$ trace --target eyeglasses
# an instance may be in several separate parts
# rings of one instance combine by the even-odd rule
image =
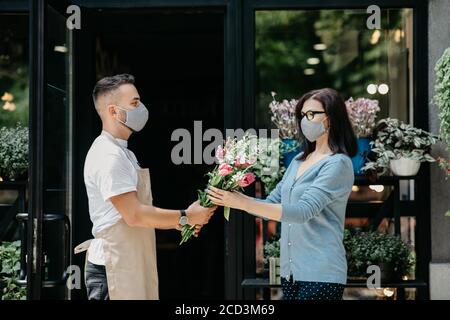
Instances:
[[[327,112],[321,111],[312,111],[310,110],[305,113],[301,112],[300,114],[302,119],[305,115],[309,121],[313,120],[316,114],[323,114]]]

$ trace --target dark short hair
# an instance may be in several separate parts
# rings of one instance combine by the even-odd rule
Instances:
[[[135,80],[133,75],[127,74],[120,74],[112,76],[106,77],[99,80],[96,84],[93,90],[92,96],[95,104],[100,95],[106,94],[116,90],[122,85],[127,84],[134,84]]]
[[[319,101],[322,105],[330,123],[328,142],[330,148],[333,153],[343,153],[350,157],[356,156],[357,150],[357,146],[356,137],[349,118],[344,100],[336,90],[329,88],[322,88],[324,89],[313,90],[303,95],[299,100],[296,106],[296,115],[299,122],[300,133],[304,141],[303,146],[304,152],[297,160],[305,160],[307,156],[315,150],[316,143],[308,141],[304,136],[301,129],[300,122],[302,118],[301,111],[305,102],[309,99],[313,99]]]

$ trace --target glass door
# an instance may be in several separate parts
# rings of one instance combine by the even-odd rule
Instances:
[[[274,101],[295,104],[295,100],[310,90],[328,87],[338,90],[345,100],[363,98],[376,100],[380,109],[376,120],[391,117],[427,129],[422,119],[427,114],[418,107],[426,96],[426,85],[418,75],[427,71],[419,64],[421,52],[417,49],[423,44],[421,35],[422,7],[415,1],[402,4],[380,3],[378,19],[380,26],[376,28],[369,28],[368,19],[372,15],[366,11],[371,2],[339,1],[322,4],[316,2],[266,1],[254,0],[243,3],[243,68],[244,98],[246,126],[261,129],[276,128],[271,119],[271,110],[269,106]],[[419,297],[417,288],[422,289],[427,278],[424,266],[427,260],[426,249],[427,241],[421,233],[419,242],[417,223],[426,226],[415,210],[408,209],[410,205],[426,207],[426,200],[421,195],[428,186],[404,179],[394,191],[392,186],[384,186],[380,183],[358,183],[360,177],[355,183],[347,209],[346,228],[350,230],[375,228],[379,233],[398,233],[418,257],[416,266],[407,277],[411,286],[403,296],[412,299]],[[237,252],[237,259],[243,259],[242,284],[242,298],[277,299],[281,298],[279,286],[269,284],[269,272],[268,257],[280,236],[280,223],[246,216],[243,226],[242,252]],[[258,182],[252,196],[264,198],[277,181],[268,185]],[[393,202],[401,204],[386,215],[375,206]],[[359,298],[367,292],[348,288],[346,292],[347,298]],[[425,169],[417,179],[421,179],[427,174]],[[281,175],[272,178],[280,180]]]
[[[45,0],[43,1],[30,1],[30,14],[31,34],[30,47],[31,51],[30,72],[30,176],[29,180],[30,200],[28,212],[17,215],[23,226],[22,271],[22,284],[27,285],[27,299],[66,299],[69,294],[66,288],[66,271],[70,263],[70,232],[72,181],[72,102],[71,89],[72,49],[71,32],[66,26],[66,10],[68,5],[67,1]]]

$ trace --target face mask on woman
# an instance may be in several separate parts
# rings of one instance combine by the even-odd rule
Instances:
[[[315,141],[327,131],[323,123],[323,120],[319,122],[309,121],[305,115],[301,120],[300,124],[303,135],[311,142]]]
[[[134,131],[137,132],[143,129],[148,120],[148,111],[144,104],[141,101],[137,107],[130,110],[117,106],[120,109],[126,112],[126,117],[125,121],[121,121],[120,119],[117,119],[118,121]]]

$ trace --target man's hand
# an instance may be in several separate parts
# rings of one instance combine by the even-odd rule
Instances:
[[[203,225],[197,225],[195,226],[194,237],[198,237],[201,229],[202,229]],[[179,231],[182,231],[182,226],[178,224],[178,225],[175,226],[175,229]]]
[[[217,208],[217,206],[215,206],[207,208],[203,207],[200,205],[198,199],[187,208],[186,213],[190,225],[203,225],[208,223],[212,215]]]

